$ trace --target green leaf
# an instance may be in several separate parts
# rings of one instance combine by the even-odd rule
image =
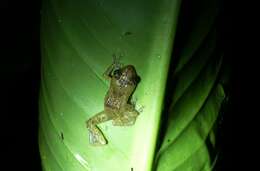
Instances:
[[[124,170],[145,171],[151,170],[159,128],[160,118],[169,63],[176,27],[180,4],[180,0],[169,1],[165,0],[142,0],[126,1],[112,0],[108,1],[86,0],[80,0],[76,1],[68,0],[61,1],[57,0],[45,0],[43,3],[41,32],[42,44],[42,77],[40,99],[40,117],[39,140],[43,169],[48,170],[60,170],[77,171],[94,170],[98,171],[107,170]],[[106,68],[112,63],[112,54],[123,55],[121,63],[134,65],[142,80],[133,95],[137,100],[137,108],[144,106],[143,112],[138,117],[134,126],[128,127],[115,127],[109,122],[99,125],[108,141],[108,145],[100,147],[90,146],[85,121],[103,109],[104,98],[109,84],[101,77]]]
[[[202,0],[194,2],[196,4],[192,11],[189,11],[194,18],[190,24],[190,29],[182,32],[181,38],[185,38],[183,45],[179,47],[180,51],[176,57],[180,59],[177,61],[176,66],[173,70],[168,85],[172,85],[173,89],[167,97],[171,99],[169,108],[166,107],[166,120],[163,132],[164,134],[160,144],[158,152],[156,156],[155,167],[157,171],[183,171],[190,170],[194,171],[203,170],[207,171],[213,169],[218,157],[216,149],[216,129],[215,129],[225,95],[222,80],[227,78],[228,72],[220,72],[224,69],[223,62],[223,54],[216,44],[217,40],[216,23],[217,8],[216,1],[207,1]]]
[[[43,169],[47,171],[148,171],[152,170],[163,171],[187,171],[212,170],[218,158],[218,152],[216,148],[216,138],[217,122],[225,95],[224,86],[228,81],[228,69],[224,67],[225,62],[223,54],[216,44],[218,37],[216,27],[217,5],[216,0],[185,1],[177,0],[135,0],[129,1],[111,0],[107,1],[103,0],[44,0],[42,7],[41,39],[42,55],[42,75],[40,97],[40,112],[39,143]],[[125,127],[113,126],[110,121],[98,125],[109,142],[106,146],[94,146],[89,143],[89,135],[85,122],[91,117],[103,110],[104,97],[109,87],[109,82],[103,79],[102,75],[108,66],[112,63],[113,55],[122,56],[121,63],[134,65],[141,80],[133,95],[133,99],[137,99],[136,109],[144,107],[133,126]],[[185,21],[178,17],[187,6],[189,14]],[[170,90],[166,89],[166,83]],[[163,103],[167,100],[171,103]]]

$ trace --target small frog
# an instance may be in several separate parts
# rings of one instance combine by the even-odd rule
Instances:
[[[90,144],[95,145],[103,145],[107,144],[107,141],[100,129],[96,125],[107,121],[111,119],[114,126],[130,126],[134,124],[136,119],[139,114],[135,107],[130,101],[131,96],[141,78],[137,74],[135,68],[131,65],[123,66],[119,63],[118,59],[114,57],[114,61],[107,69],[103,75],[106,79],[110,80],[110,87],[104,99],[104,111],[98,113],[86,121],[86,125],[89,131],[89,138]]]

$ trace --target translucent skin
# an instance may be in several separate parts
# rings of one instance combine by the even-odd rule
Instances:
[[[108,67],[103,75],[105,78],[110,80],[110,87],[104,99],[104,110],[98,113],[85,122],[89,131],[89,138],[90,144],[95,145],[103,145],[107,144],[107,141],[100,129],[96,125],[107,121],[112,120],[112,124],[115,126],[130,126],[134,124],[137,116],[139,115],[139,112],[135,109],[134,105],[130,103],[130,98],[136,87],[139,81],[139,78],[133,65],[128,65],[123,67],[115,60],[114,63]]]

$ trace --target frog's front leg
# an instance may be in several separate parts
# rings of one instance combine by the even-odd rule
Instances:
[[[112,117],[111,116],[106,114],[105,111],[103,111],[99,113],[90,118],[87,122],[86,120],[86,125],[89,131],[89,140],[92,145],[103,145],[107,144],[107,141],[100,129],[97,126],[97,124],[104,122],[105,122],[112,119]]]
[[[135,122],[137,117],[139,114],[140,113],[136,110],[135,110],[133,106],[129,105],[128,106],[128,110],[124,111],[123,114],[119,117],[113,120],[112,123],[115,126],[129,126],[134,125]]]
[[[113,62],[106,70],[103,74],[103,77],[108,80],[112,77],[112,72],[117,69],[120,69],[122,66],[122,64],[118,61],[121,60],[114,55],[113,56]]]

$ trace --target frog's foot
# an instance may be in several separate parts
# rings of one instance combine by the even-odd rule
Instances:
[[[138,109],[135,109],[138,114],[136,116],[143,112],[144,110],[144,106],[143,105],[139,106],[138,104]],[[137,108],[136,106],[135,108]]]
[[[124,126],[131,126],[135,124],[135,119],[133,120],[134,119],[130,120],[129,121],[124,123]]]
[[[134,109],[136,107],[137,99],[137,97],[134,97],[132,98],[130,103],[134,106]]]
[[[116,126],[124,126],[124,124],[123,120],[122,120],[119,118],[115,119],[112,121],[112,123],[115,127]]]
[[[118,118],[112,121],[112,124],[115,126],[130,126],[134,125],[135,121],[135,118],[131,118],[133,117],[129,118]]]
[[[140,109],[137,109],[138,113],[142,113],[145,107],[142,105],[142,106],[138,108]]]
[[[107,143],[107,141],[103,135],[99,129],[98,131],[98,128],[94,131],[89,130],[89,140],[90,144],[95,145],[106,145]]]

